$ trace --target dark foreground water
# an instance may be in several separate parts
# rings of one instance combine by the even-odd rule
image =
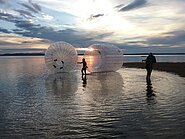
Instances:
[[[82,80],[79,71],[69,74],[62,74],[48,75],[44,62],[44,57],[33,57],[21,58],[0,58],[0,69],[0,139],[9,138],[56,138],[142,138],[185,138],[185,78],[165,72],[154,71],[151,83],[146,83],[145,78],[145,70],[139,69],[122,69],[117,72],[94,74],[87,76],[87,80]]]

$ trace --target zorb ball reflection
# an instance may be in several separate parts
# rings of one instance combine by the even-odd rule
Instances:
[[[77,60],[77,53],[75,49],[71,44],[64,42],[56,42],[58,43],[51,44],[47,50],[45,54],[45,62],[48,69],[52,72],[69,72],[75,69],[76,68]]]
[[[90,72],[101,72],[116,71],[122,67],[123,63],[123,54],[122,50],[115,46],[111,45],[94,44],[88,47],[90,48],[85,52],[85,57],[87,64],[88,68],[86,69]]]

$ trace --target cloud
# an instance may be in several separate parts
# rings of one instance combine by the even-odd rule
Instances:
[[[6,29],[0,27],[0,32],[5,33],[12,33]]]
[[[84,3],[83,7],[79,7],[69,1],[59,0],[49,1],[40,0],[36,2],[35,0],[31,1],[25,0],[16,1],[4,0],[0,0],[0,6],[2,9],[0,10],[0,32],[7,33],[14,33],[23,37],[25,36],[29,37],[46,39],[53,41],[66,41],[78,47],[85,46],[94,43],[100,43],[104,42],[117,44],[129,50],[143,50],[147,47],[154,49],[161,49],[160,45],[168,47],[183,46],[185,36],[183,31],[184,27],[183,5],[184,1],[180,2],[176,1],[170,3],[166,0],[159,3],[154,0],[148,1],[154,6],[138,11],[135,14],[127,12],[124,16],[120,12],[128,11],[146,6],[149,2],[146,0],[126,0],[130,3],[124,3],[120,0],[114,2],[108,1],[105,10],[103,5],[97,2],[94,4],[98,4],[92,11]],[[26,38],[20,45],[29,47],[29,43]],[[137,36],[142,39],[133,39]],[[87,21],[88,16],[92,21]],[[9,6],[5,6],[7,2]],[[173,32],[172,30],[178,30]],[[126,38],[132,38],[129,40]]]
[[[115,33],[113,32],[106,32],[108,33],[104,33],[97,35],[98,34],[94,35],[94,38],[97,40],[101,40],[105,38],[110,37]]]
[[[98,14],[94,15],[91,15],[88,19],[88,20],[92,20],[99,17],[104,16],[104,14]]]
[[[124,4],[120,4],[114,7],[115,8],[120,8],[126,5]]]
[[[91,37],[86,37],[90,35],[88,35],[72,29],[60,30],[57,31],[55,30],[51,27],[42,26],[39,24],[34,24],[27,21],[17,21],[15,24],[15,26],[22,30],[14,30],[14,33],[29,37],[34,37],[47,39],[53,41],[65,41],[70,43],[74,43],[81,44],[81,42],[91,41],[94,39]]]
[[[4,13],[0,12],[0,20],[4,20],[9,22],[13,22],[13,23],[22,19],[22,18],[14,16],[14,15],[8,13]]]
[[[158,44],[161,45],[173,46],[176,45],[176,46],[181,45],[185,43],[185,30],[181,30],[179,31],[175,31],[162,34],[164,36],[160,37],[149,38],[148,41],[149,44],[158,45]]]
[[[30,0],[29,1],[29,2],[37,11],[41,11],[41,6],[36,3],[34,3]]]
[[[96,17],[104,16],[104,14],[98,14],[96,15],[92,15],[93,18],[98,18]]]
[[[87,33],[84,33],[73,29],[59,30],[58,31],[51,27],[43,26],[39,24],[35,24],[25,20],[23,18],[14,16],[14,15],[6,13],[0,13],[0,19],[3,20],[10,22],[15,24],[16,29],[13,29],[11,33],[13,33],[21,35],[28,37],[32,37],[41,38],[47,39],[53,41],[65,41],[70,43],[79,45],[84,43],[85,45],[88,41],[90,43],[95,39],[89,36],[91,35],[87,35]],[[7,33],[9,31],[7,30],[1,29],[1,32]],[[21,12],[20,10],[19,12]]]
[[[160,53],[166,53],[170,52],[172,53],[177,52],[177,53],[179,52],[180,53],[185,51],[185,48],[184,47],[180,47],[177,49],[172,48],[174,47],[162,47],[153,45],[153,46],[144,47],[141,45],[137,45],[131,44],[124,43],[120,44],[114,44],[117,46],[122,49],[123,49],[123,53],[125,54],[132,53],[147,53],[151,52]]]
[[[9,54],[16,53],[45,53],[45,51],[46,49],[32,48],[24,48],[18,49],[14,48],[16,49],[10,48],[7,49],[5,48],[1,49],[0,50],[0,54],[4,54],[11,53]]]
[[[29,4],[21,3],[19,4],[26,8],[30,11],[34,13],[39,13],[41,10],[41,6],[36,3],[34,3],[30,0],[29,0]]]
[[[9,8],[10,9],[0,9],[0,17],[1,15],[0,19],[5,20],[11,22],[13,22],[13,20],[22,20],[22,18],[26,18],[29,19],[36,16],[33,15],[33,14],[41,12],[41,6],[36,3],[34,3],[30,0],[27,2],[29,3],[19,3],[15,2],[14,5],[17,5],[18,4],[23,6],[24,8],[23,10],[23,8],[19,6],[15,6],[15,8],[12,4]],[[6,0],[0,0],[0,4],[4,4],[8,3],[9,0],[5,1]],[[19,15],[17,14],[18,12],[19,14]]]
[[[127,5],[121,8],[119,11],[124,12],[124,11],[128,11],[133,9],[140,8],[146,4],[148,2],[145,0],[134,0],[134,1]],[[118,4],[118,6],[119,6],[119,5]]]
[[[34,17],[30,12],[23,10],[15,10],[15,11],[19,12],[20,15],[26,18]]]
[[[14,50],[18,49],[21,50],[26,49],[24,50],[28,49],[26,50],[33,49],[45,49],[52,43],[54,42],[51,41],[46,39],[31,37],[26,37],[24,36],[11,33],[12,34],[6,33],[2,33],[4,34],[0,34],[0,50],[11,49],[16,49]]]
[[[49,21],[53,20],[55,18],[53,16],[47,15],[43,15],[43,19]]]
[[[1,5],[2,4],[4,4],[8,1],[6,0],[0,0]]]

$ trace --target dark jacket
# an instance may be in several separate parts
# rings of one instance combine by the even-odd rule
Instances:
[[[146,69],[148,70],[152,70],[153,68],[153,63],[156,63],[156,59],[154,55],[150,54],[149,55],[146,59]]]

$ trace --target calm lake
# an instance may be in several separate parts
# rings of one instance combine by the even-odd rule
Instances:
[[[185,62],[185,55],[155,55],[157,62]],[[124,55],[124,62],[140,62],[145,59],[146,59],[147,55]]]
[[[126,68],[122,68],[116,72],[100,73],[87,75],[87,78],[82,80],[81,75],[79,70],[72,73],[68,73],[49,74],[44,61],[44,57],[0,57],[0,139],[19,138],[66,138],[139,138],[143,139],[148,138],[185,138],[185,78],[167,72],[153,71],[151,83],[147,83],[145,79],[146,72],[144,69]]]

